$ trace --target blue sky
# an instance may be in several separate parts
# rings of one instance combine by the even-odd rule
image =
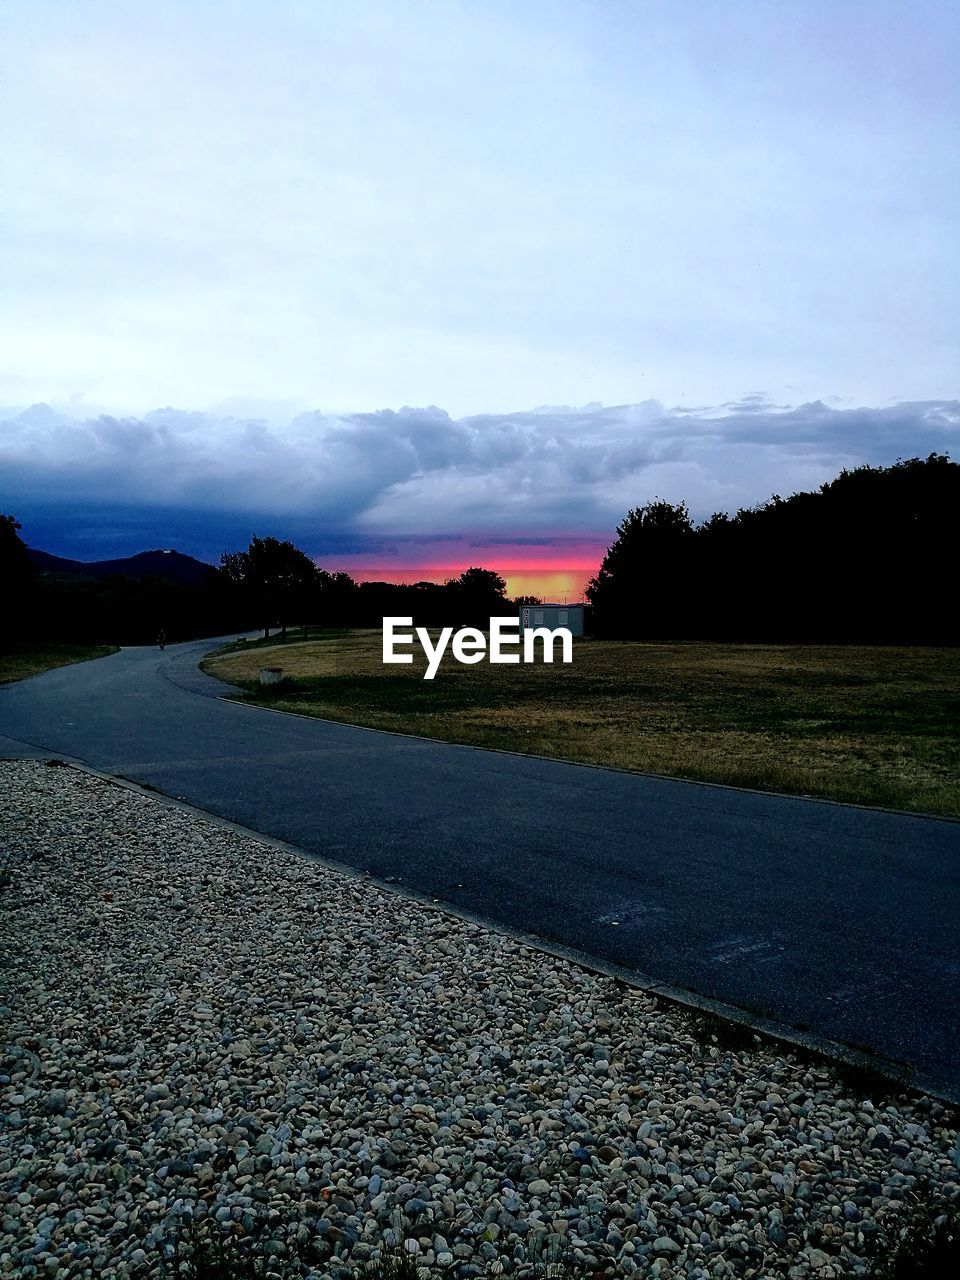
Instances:
[[[282,441],[314,425],[413,406],[504,424],[538,406],[660,404],[670,422],[761,396],[766,407],[821,403],[838,413],[957,399],[960,363],[958,96],[960,9],[941,3],[671,0],[667,3],[291,3],[6,0],[0,15],[0,465],[11,468],[0,491],[34,504],[40,495],[26,484],[24,447],[55,477],[79,448],[71,423],[139,420],[165,406],[218,423],[258,419]],[[439,527],[403,511],[407,470],[379,473],[357,440],[336,458],[342,474],[311,494],[319,522],[361,525],[371,514],[350,501],[376,480],[377,510],[396,513],[398,531],[440,532],[470,469],[471,493],[491,491],[491,534],[511,523],[497,498],[509,444],[490,427],[489,443],[429,487]],[[735,498],[765,496],[774,450],[795,451],[797,419],[783,413],[772,440],[739,461]],[[163,473],[164,457],[133,427],[119,431],[155,480],[154,506],[207,500]],[[647,498],[651,414],[623,418],[637,464],[622,474],[615,500]],[[40,451],[4,425],[37,401],[50,404],[61,425]],[[609,448],[609,424],[581,413],[579,443],[601,469]],[[845,439],[821,464],[869,456],[870,441]],[[219,511],[237,460],[223,453],[225,485],[211,481],[209,501]],[[206,454],[236,442],[236,430],[210,426]],[[899,451],[921,452],[928,440],[921,416],[914,439],[905,427]],[[560,506],[573,513],[586,492],[573,478]],[[781,489],[817,467],[786,469]],[[601,519],[586,500],[582,529]],[[323,437],[314,451],[320,466],[332,443]],[[542,484],[557,482],[544,452]]]

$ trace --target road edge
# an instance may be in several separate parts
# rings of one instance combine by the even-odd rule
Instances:
[[[406,900],[416,902],[462,922],[476,925],[498,936],[505,937],[560,960],[695,1013],[707,1014],[750,1031],[766,1042],[813,1057],[816,1061],[840,1065],[877,1076],[895,1088],[932,1098],[952,1108],[960,1108],[960,1085],[955,1086],[889,1058],[813,1034],[781,1022],[658,980],[649,975],[614,964],[534,934],[516,930],[461,907],[397,883],[384,881],[352,866],[243,825],[122,775],[105,773],[76,758],[49,755],[26,757],[47,764],[57,763],[208,822],[262,844],[307,859],[352,880],[370,884]]]

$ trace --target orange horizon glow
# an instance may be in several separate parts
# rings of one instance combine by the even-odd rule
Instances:
[[[568,566],[549,566],[496,568],[507,584],[507,595],[512,598],[523,595],[536,596],[546,601],[572,603],[584,600],[586,586],[600,566],[594,565],[588,568],[572,568]],[[440,584],[456,577],[471,565],[465,564],[460,566],[401,569],[390,567],[345,570],[358,582],[383,582],[401,585],[408,585],[419,582],[432,582]]]
[[[345,553],[338,556],[335,563],[324,560],[321,566],[329,571],[344,571],[359,582],[377,581],[405,585],[423,581],[441,584],[458,576],[471,566],[495,570],[505,579],[509,597],[530,595],[549,601],[572,603],[584,600],[587,583],[597,573],[608,543],[595,537],[575,536],[546,537],[541,544],[519,541],[484,542],[467,539],[425,539],[391,547],[389,551],[372,551]]]

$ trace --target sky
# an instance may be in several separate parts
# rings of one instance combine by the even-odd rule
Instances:
[[[681,0],[587,3],[236,1],[4,0],[0,19],[0,501],[22,519],[30,542],[83,557],[170,543],[209,557],[277,520],[343,567],[460,567],[471,552],[513,567],[593,563],[627,509],[657,496],[687,501],[698,515],[821,483],[843,466],[950,448],[960,399],[959,9],[930,0]]]

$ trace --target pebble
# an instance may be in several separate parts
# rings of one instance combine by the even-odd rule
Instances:
[[[691,1280],[737,1275],[793,1280],[867,1275],[870,1240],[901,1213],[917,1184],[929,1185],[938,1212],[958,1202],[957,1133],[938,1102],[894,1091],[871,1097],[822,1064],[799,1060],[768,1043],[734,1051],[701,1041],[687,1012],[441,911],[72,769],[0,761],[0,842],[9,853],[10,879],[0,899],[0,1115],[0,1277],[143,1280],[159,1276],[165,1250],[185,1222],[211,1220],[220,1232],[259,1233],[277,1258],[308,1250],[314,1275],[346,1278],[393,1248],[452,1277],[506,1275],[521,1280],[560,1255],[571,1273]]]

